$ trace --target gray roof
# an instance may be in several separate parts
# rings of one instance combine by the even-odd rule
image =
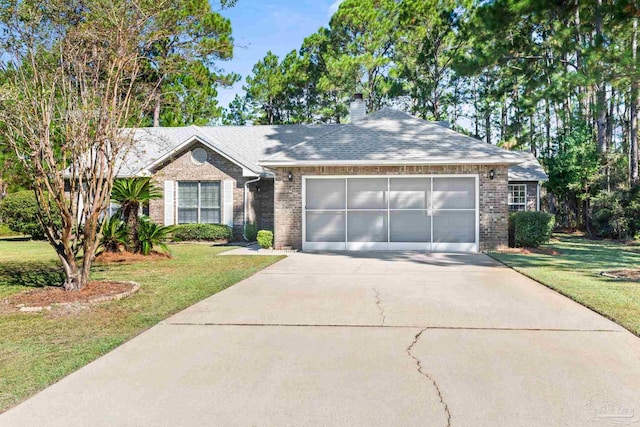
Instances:
[[[548,176],[537,159],[534,154],[528,151],[514,151],[523,158],[523,162],[516,165],[512,165],[509,169],[508,178],[511,181],[544,181],[548,180]]]
[[[191,126],[176,128],[148,128],[132,129],[136,144],[127,154],[120,170],[119,176],[149,175],[159,166],[170,160],[177,153],[196,142],[201,142],[242,167],[246,176],[256,176],[265,172],[263,166],[309,164],[510,164],[509,178],[513,180],[546,180],[546,175],[537,161],[530,153],[508,151],[456,132],[433,122],[429,122],[389,108],[385,108],[353,124],[232,126],[208,127]],[[524,161],[522,165],[514,165]]]
[[[520,156],[507,150],[485,143],[432,122],[425,121],[403,112],[388,108],[384,108],[356,122],[336,127],[333,131],[291,147],[260,162],[263,166],[282,166],[312,164],[325,165],[336,164],[515,164],[522,161]]]
[[[259,160],[301,142],[331,131],[335,125],[265,125],[263,126],[233,126],[211,127],[190,126],[186,127],[165,127],[130,129],[125,131],[133,131],[136,143],[127,154],[118,175],[122,177],[141,175],[148,175],[158,162],[170,157],[181,149],[188,146],[197,141],[209,146],[245,168],[249,174],[257,175],[263,172],[263,168],[257,164]]]

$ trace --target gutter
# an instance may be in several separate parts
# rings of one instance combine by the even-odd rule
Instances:
[[[459,159],[431,159],[428,161],[413,161],[391,160],[349,160],[343,161],[335,160],[331,161],[323,160],[305,160],[301,161],[291,160],[276,161],[270,160],[264,160],[257,162],[261,166],[271,168],[311,166],[408,166],[423,165],[430,166],[453,165],[516,165],[522,163],[522,159],[515,158],[511,159],[481,159],[477,160]]]
[[[252,183],[255,183],[261,180],[262,176],[258,176],[256,179],[250,180],[246,182],[245,181],[244,189],[244,193],[243,216],[243,231],[242,236],[245,241],[249,241],[246,235],[247,216],[247,212],[248,190],[248,185]]]

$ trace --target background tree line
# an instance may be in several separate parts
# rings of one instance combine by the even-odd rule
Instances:
[[[632,0],[568,0],[552,2],[544,0],[497,0],[491,1],[451,0],[345,0],[331,19],[329,25],[306,38],[299,49],[279,58],[270,51],[246,79],[244,96],[238,96],[224,113],[223,123],[241,125],[250,121],[259,124],[338,123],[347,120],[347,105],[353,93],[364,92],[368,113],[388,104],[429,120],[448,120],[454,128],[491,144],[536,153],[549,173],[547,208],[557,215],[560,226],[585,229],[604,236],[621,237],[640,233],[640,206],[636,186],[638,179],[638,20],[640,5]]]

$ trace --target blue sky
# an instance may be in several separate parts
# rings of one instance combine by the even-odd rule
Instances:
[[[323,26],[327,25],[331,16],[337,9],[341,0],[239,0],[233,8],[222,10],[221,14],[230,19],[236,46],[233,60],[217,64],[226,71],[239,73],[243,79],[231,89],[219,89],[219,104],[225,108],[237,93],[242,93],[242,87],[254,64],[263,58],[269,50],[273,52],[281,58],[291,51],[300,47],[304,38],[313,33]]]

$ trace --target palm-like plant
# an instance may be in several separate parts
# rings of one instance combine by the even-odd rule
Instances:
[[[128,229],[128,236],[127,249],[132,252],[140,252],[140,244],[138,236],[139,232],[139,213],[141,205],[155,199],[161,198],[162,194],[160,190],[152,184],[149,177],[137,177],[135,178],[118,179],[114,183],[111,195],[111,199],[120,204],[120,211]]]
[[[175,227],[173,226],[161,226],[153,222],[147,217],[142,217],[139,223],[138,236],[140,245],[138,252],[144,255],[148,255],[155,246],[159,247],[168,252],[169,252],[169,248],[165,243],[169,238]]]
[[[104,220],[102,227],[102,234],[100,242],[100,248],[106,252],[119,252],[121,247],[126,245],[128,237],[128,230],[126,224],[120,219],[116,217],[111,217]]]

